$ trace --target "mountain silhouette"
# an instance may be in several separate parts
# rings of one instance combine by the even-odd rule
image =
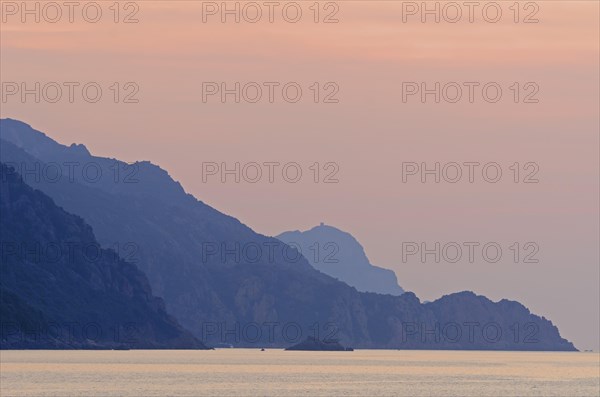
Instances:
[[[361,245],[351,234],[331,226],[322,224],[306,231],[291,231],[282,233],[275,237],[287,244],[298,248],[313,267],[322,272],[344,282],[362,292],[373,292],[382,294],[401,295],[404,291],[398,284],[396,276],[393,271],[375,266],[370,263]]]
[[[532,350],[574,350],[573,345],[561,337],[556,327],[549,321],[533,314],[519,302],[501,301],[497,303],[468,292],[449,295],[431,303],[424,304],[411,292],[396,296],[362,292],[317,270],[293,248],[277,239],[258,234],[235,218],[222,213],[191,196],[161,168],[148,162],[126,163],[118,160],[93,156],[80,146],[64,146],[18,120],[4,119],[0,121],[0,159],[22,171],[24,182],[44,192],[66,210],[80,216],[92,226],[99,242],[106,247],[132,245],[137,248],[127,259],[135,262],[147,276],[155,294],[164,299],[167,311],[198,338],[210,345],[258,346],[288,347],[312,336],[318,339],[337,339],[346,345],[361,348]],[[455,325],[453,320],[479,325],[474,337],[467,328],[460,330],[462,336],[436,335],[433,339],[428,331],[451,332]],[[525,343],[522,336],[516,337],[509,331],[516,324],[534,324],[536,337]],[[481,330],[491,322],[501,330],[498,340],[485,337]],[[78,171],[56,178],[56,170],[67,164]]]
[[[79,217],[68,213],[56,206],[51,198],[23,183],[19,174],[2,163],[0,191],[0,254],[2,258],[0,270],[0,332],[0,344],[2,348],[89,348],[97,349],[116,348],[206,348],[166,313],[162,300],[153,296],[147,278],[136,266],[123,260],[115,251],[101,248],[94,236],[91,228]]]

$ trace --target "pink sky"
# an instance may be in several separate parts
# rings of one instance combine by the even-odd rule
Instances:
[[[313,2],[300,2],[306,14],[299,23],[220,23],[216,17],[203,24],[201,2],[139,2],[136,24],[113,23],[108,2],[102,2],[105,17],[95,25],[76,17],[76,23],[22,23],[13,15],[1,26],[1,82],[99,82],[103,87],[131,81],[139,84],[138,104],[111,103],[109,94],[99,102],[22,103],[12,98],[2,105],[1,116],[21,119],[63,143],[85,143],[93,153],[130,161],[149,160],[162,166],[198,198],[263,233],[274,235],[286,230],[310,228],[322,221],[352,233],[363,245],[372,263],[395,270],[402,286],[427,301],[466,288],[496,300],[504,297],[521,301],[534,312],[549,317],[578,348],[598,348],[599,323],[598,186],[599,5],[593,1],[539,1],[538,24],[513,23],[508,2],[502,2],[503,20],[493,25],[476,16],[477,23],[421,23],[415,18],[402,24],[401,2],[338,2],[337,24],[315,24],[307,7]],[[499,242],[506,248],[513,242],[535,241],[540,247],[538,264],[513,263],[505,258],[499,263],[402,263],[400,248],[405,241]],[[513,162],[537,162],[540,184],[512,184],[508,173],[500,183],[402,183],[402,162],[498,162],[506,173]],[[202,103],[202,82],[298,82],[306,91],[300,103]],[[307,174],[300,183],[220,183],[216,177],[202,183],[202,162],[298,162]],[[493,104],[483,101],[433,104],[402,100],[402,81],[499,83],[504,89],[503,101]],[[338,104],[311,103],[308,88],[313,82],[334,82],[340,87]],[[537,104],[513,103],[508,88],[513,82],[534,82],[540,87]],[[315,162],[339,164],[339,184],[312,183],[308,167]]]

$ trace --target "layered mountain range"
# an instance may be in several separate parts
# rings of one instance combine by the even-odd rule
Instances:
[[[366,255],[363,246],[350,234],[332,226],[321,223],[320,225],[303,232],[297,230],[285,232],[275,237],[287,244],[298,248],[313,267],[322,272],[344,282],[362,292],[373,292],[382,294],[401,295],[404,291],[398,284],[396,275],[393,271],[372,265]]]
[[[162,300],[153,295],[147,278],[136,266],[123,260],[114,250],[102,248],[96,240],[91,228],[79,217],[68,213],[56,205],[51,198],[25,184],[15,170],[2,163],[0,167],[0,253],[1,257],[0,272],[0,343],[2,348],[86,348],[95,349],[118,348],[206,348],[201,343],[166,313]]]
[[[78,215],[91,226],[98,241],[104,247],[118,247],[123,258],[134,263],[145,273],[155,294],[164,300],[166,309],[184,328],[209,345],[229,343],[235,346],[289,346],[309,337],[339,339],[344,345],[359,348],[536,350],[575,350],[574,346],[560,336],[558,329],[549,321],[532,313],[520,303],[506,300],[495,302],[471,292],[453,294],[423,305],[413,293],[406,292],[398,296],[363,292],[316,269],[294,248],[275,238],[258,234],[235,218],[222,213],[190,195],[160,167],[146,161],[130,164],[114,159],[93,156],[83,145],[64,146],[19,120],[3,119],[0,123],[0,159],[21,174],[25,183],[49,196],[66,211]]]

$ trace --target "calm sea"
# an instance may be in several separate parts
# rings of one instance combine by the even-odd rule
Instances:
[[[596,353],[414,351],[359,350],[352,352],[289,352],[280,350],[233,349],[211,351],[0,351],[0,396],[213,396],[217,395],[234,396],[432,396],[600,396],[600,355]]]

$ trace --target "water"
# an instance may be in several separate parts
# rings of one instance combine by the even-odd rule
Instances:
[[[0,396],[182,396],[249,395],[272,396],[446,396],[600,396],[600,355],[595,353],[505,352],[413,351],[358,350],[353,352],[288,352],[280,350],[234,349],[222,349],[213,351],[0,351]]]

